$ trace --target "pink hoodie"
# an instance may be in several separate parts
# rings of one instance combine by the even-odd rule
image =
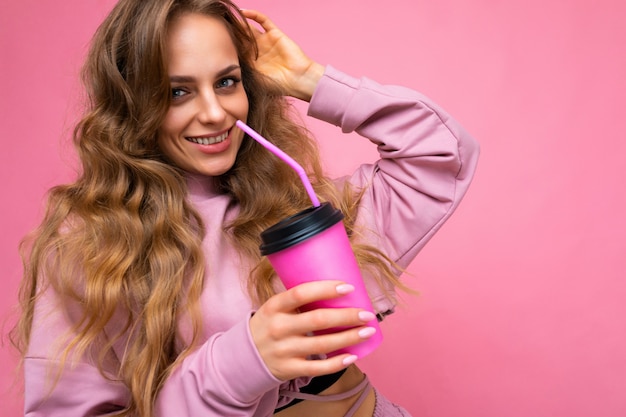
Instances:
[[[380,158],[376,163],[363,165],[346,180],[358,186],[368,186],[360,207],[357,222],[367,232],[364,237],[404,268],[454,211],[469,186],[478,158],[478,145],[450,116],[424,96],[407,88],[395,86],[382,86],[366,78],[354,79],[328,66],[309,105],[309,115],[341,127],[344,133],[355,131],[379,147]],[[249,331],[248,321],[253,308],[245,290],[250,266],[223,237],[222,224],[235,216],[238,208],[230,203],[229,197],[212,190],[210,178],[189,177],[189,197],[201,215],[207,227],[207,233],[203,243],[208,271],[201,300],[204,319],[203,344],[187,358],[165,383],[156,400],[155,416],[270,416],[276,407],[289,401],[279,398],[279,388],[296,388],[308,383],[308,378],[280,382],[269,372],[256,350]],[[25,360],[25,416],[99,416],[123,409],[130,395],[125,385],[104,378],[88,357],[64,370],[54,389],[50,393],[50,369],[54,369],[57,338],[69,329],[72,315],[56,307],[56,295],[48,290],[37,303],[30,348]],[[377,312],[393,310],[396,300],[387,298],[371,277],[365,276]],[[119,358],[123,355],[123,343],[119,342],[114,349]],[[188,325],[183,319],[180,324],[183,334],[188,334]]]

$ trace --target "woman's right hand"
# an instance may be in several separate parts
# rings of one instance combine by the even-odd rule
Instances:
[[[258,71],[272,79],[283,88],[288,95],[309,102],[317,84],[324,72],[324,67],[308,57],[296,43],[283,32],[264,14],[255,10],[242,10],[243,15],[248,19],[257,23],[263,30],[258,29],[251,25],[250,27],[256,39],[259,53],[254,65]]]
[[[299,308],[314,301],[340,297],[354,290],[353,286],[337,281],[318,281],[299,285],[272,297],[260,307],[250,320],[250,328],[253,340],[261,357],[271,373],[277,378],[284,381],[304,376],[316,376],[334,373],[346,367],[355,361],[358,357],[348,354],[342,354],[326,359],[312,360],[308,359],[310,355],[321,355],[359,343],[373,335],[373,329],[363,325],[375,317],[371,312],[356,308],[318,309],[300,313]],[[312,335],[312,332],[336,327],[347,327],[348,329],[334,333],[322,335]]]

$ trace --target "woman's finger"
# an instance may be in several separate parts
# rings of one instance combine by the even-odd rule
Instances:
[[[302,361],[297,364],[298,371],[293,374],[297,375],[304,375],[314,377],[335,373],[345,368],[360,359],[355,355],[349,354],[341,354],[328,359],[312,360],[306,360]]]
[[[357,308],[320,308],[300,313],[294,319],[294,325],[306,332],[312,332],[338,328],[343,329],[351,328],[361,326],[365,323],[376,320],[376,316],[371,312]]]
[[[360,343],[373,335],[375,331],[368,327],[361,327],[334,334],[315,336],[302,336],[276,345],[265,355],[261,354],[270,372],[276,377],[282,380],[286,380],[301,376],[318,376],[336,372],[344,368],[357,360],[357,356],[345,353],[322,359],[310,359],[314,355],[323,355]]]
[[[266,322],[266,331],[272,339],[278,340],[288,337],[295,337],[304,336],[316,332],[337,332],[361,326],[376,319],[376,316],[371,312],[356,308],[332,308],[328,309],[315,309],[307,312],[284,315],[282,320],[270,321]]]
[[[267,308],[272,311],[291,312],[296,310],[307,304],[317,301],[336,298],[347,294],[354,291],[354,287],[341,281],[327,280],[304,283],[296,286],[271,298],[267,303]]]
[[[242,13],[245,17],[258,23],[266,32],[272,30],[277,30],[278,28],[266,15],[256,10],[244,9],[246,10],[242,10]]]
[[[294,343],[292,355],[296,357],[306,358],[312,355],[324,355],[362,342],[372,337],[376,332],[375,327],[361,326],[331,333],[318,335],[304,336],[300,338]]]

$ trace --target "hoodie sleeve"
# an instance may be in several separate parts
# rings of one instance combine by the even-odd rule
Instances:
[[[355,132],[368,139],[377,146],[380,158],[373,164],[363,165],[347,180],[355,186],[366,190],[360,205],[357,220],[366,241],[381,249],[402,268],[406,267],[455,210],[468,189],[477,165],[479,150],[477,142],[446,112],[424,95],[404,87],[379,84],[367,78],[353,78],[329,66],[319,83],[309,106],[308,115],[340,127],[344,133]],[[381,312],[393,309],[394,300],[388,300],[371,278],[365,276],[376,309]]]
[[[278,386],[283,382],[274,378],[264,365],[255,348],[249,332],[248,320],[244,320],[225,332],[214,334],[198,349],[189,355],[165,382],[156,399],[154,416],[260,416],[271,415],[278,398]],[[67,361],[60,372],[58,356],[60,336],[67,335],[71,328],[72,318],[65,308],[60,309],[53,291],[48,290],[38,299],[29,350],[24,362],[25,384],[25,416],[66,417],[103,416],[118,412],[127,407],[130,396],[128,388],[116,378],[113,366],[100,372],[88,355],[82,358]]]

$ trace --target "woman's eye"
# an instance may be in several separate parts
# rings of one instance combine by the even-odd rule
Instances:
[[[235,86],[239,81],[240,80],[230,77],[222,79],[217,82],[217,88],[230,88]]]
[[[187,93],[184,89],[180,88],[172,88],[171,91],[171,95],[172,99],[179,99],[185,96]]]

